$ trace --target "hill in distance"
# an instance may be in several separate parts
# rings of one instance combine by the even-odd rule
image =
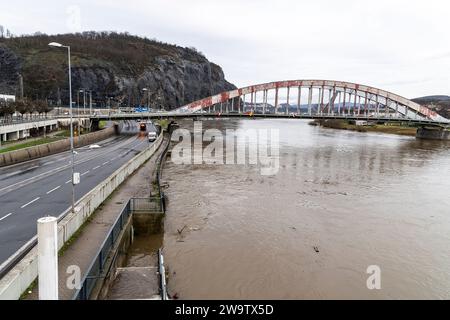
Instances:
[[[57,42],[71,46],[73,101],[77,102],[77,92],[81,89],[92,90],[94,103],[98,106],[104,106],[109,97],[113,105],[128,106],[147,103],[148,98],[152,107],[172,109],[204,97],[235,88],[232,84],[226,81],[222,69],[217,65],[207,60],[205,56],[193,48],[186,48],[124,33],[108,32],[85,32],[78,34],[46,35],[42,34],[9,38],[0,38],[0,93],[20,95],[20,74],[23,78],[24,96],[33,99],[46,99],[56,105],[61,100],[63,105],[68,105],[67,49],[48,47],[49,42]],[[149,95],[142,90],[144,88],[149,89]]]
[[[439,114],[448,119],[450,119],[450,96],[442,95],[435,95],[431,96],[427,96],[413,99],[411,100],[429,108],[435,111]]]

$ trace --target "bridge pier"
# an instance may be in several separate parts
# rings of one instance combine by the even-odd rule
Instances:
[[[439,140],[450,140],[450,130],[441,127],[441,128],[420,127],[419,127],[416,134],[416,138],[420,139]]]

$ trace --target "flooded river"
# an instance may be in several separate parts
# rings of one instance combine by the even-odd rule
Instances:
[[[164,169],[163,180],[167,182],[168,209],[165,221],[164,247],[165,261],[170,273],[168,285],[170,294],[177,294],[180,299],[322,299],[326,298],[355,299],[450,298],[450,142],[421,141],[411,137],[371,133],[362,133],[314,127],[302,120],[212,120],[203,122],[203,128],[234,129],[279,129],[279,171],[273,175],[262,175],[257,165],[189,165],[174,164],[169,157]],[[379,266],[381,289],[368,290],[367,283],[369,266]],[[181,128],[193,129],[193,121],[179,122]]]

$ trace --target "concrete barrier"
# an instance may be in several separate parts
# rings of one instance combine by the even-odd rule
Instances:
[[[6,166],[43,157],[70,150],[70,138],[46,144],[39,145],[31,147],[8,152],[0,154],[0,167]],[[86,134],[79,137],[74,137],[74,147],[81,147],[103,140],[116,134],[117,130],[114,126],[102,130]]]
[[[111,175],[77,202],[75,208],[76,213],[72,213],[70,208],[59,217],[58,230],[58,250],[60,250],[63,246],[91,215],[123,181],[150,158],[160,146],[163,139],[162,133],[153,144],[130,160]],[[37,265],[37,250],[36,245],[21,261],[0,280],[0,300],[14,300],[19,299],[22,294],[32,283],[37,277],[38,272]],[[35,238],[30,240],[31,244]]]

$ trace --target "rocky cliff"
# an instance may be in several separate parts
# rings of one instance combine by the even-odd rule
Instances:
[[[31,98],[47,99],[55,105],[60,99],[63,105],[68,105],[67,54],[65,49],[48,47],[48,42],[58,42],[71,46],[72,62],[72,75],[73,101],[77,102],[77,91],[83,89],[92,91],[94,104],[104,107],[109,98],[112,105],[131,106],[138,104],[147,104],[148,98],[153,107],[171,109],[217,93],[236,88],[225,80],[223,71],[219,66],[207,60],[204,55],[192,48],[185,48],[125,34],[106,32],[86,32],[82,34],[69,34],[52,36],[42,35],[20,37],[9,39],[0,39],[0,93],[20,95],[20,74],[23,78],[24,95]],[[145,87],[149,91],[142,91]]]

